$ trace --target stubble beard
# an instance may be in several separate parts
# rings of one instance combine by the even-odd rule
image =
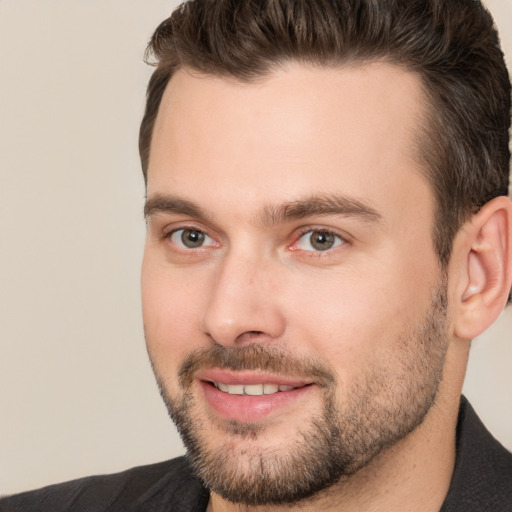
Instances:
[[[155,373],[163,399],[187,449],[187,456],[196,474],[209,489],[230,502],[248,505],[284,505],[307,499],[356,473],[372,462],[377,455],[403,438],[420,425],[435,401],[442,375],[447,346],[446,327],[446,287],[443,283],[437,291],[422,324],[411,330],[399,340],[400,349],[393,368],[368,368],[349,389],[344,389],[342,399],[337,399],[336,380],[332,371],[313,360],[299,360],[272,345],[255,344],[227,349],[217,344],[190,354],[181,366],[180,375],[181,392],[177,396],[170,398],[162,379]],[[192,375],[198,368],[214,366],[233,369],[259,369],[278,372],[289,371],[292,375],[315,374],[323,396],[322,413],[303,420],[293,440],[282,440],[282,450],[252,445],[266,428],[260,424],[243,423],[232,420],[219,427],[199,410],[191,390]],[[210,428],[222,428],[227,442],[211,447],[207,436]]]

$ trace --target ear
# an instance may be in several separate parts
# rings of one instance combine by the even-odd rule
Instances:
[[[454,324],[454,334],[461,339],[471,340],[487,329],[497,318],[503,310],[509,296],[512,284],[512,202],[507,197],[501,196],[492,200],[482,207],[461,230],[456,240],[457,248],[454,247],[455,264],[459,267],[455,299],[456,314]]]

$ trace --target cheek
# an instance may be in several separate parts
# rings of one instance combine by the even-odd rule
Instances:
[[[147,348],[153,363],[161,375],[170,375],[189,352],[200,344],[202,337],[200,329],[204,291],[199,277],[181,272],[171,272],[167,266],[151,260],[151,256],[145,256],[143,261],[141,284],[143,317]]]
[[[402,273],[403,269],[394,271],[388,267],[385,272],[383,268],[372,271],[369,267],[363,272],[331,273],[323,279],[303,280],[299,289],[308,290],[307,294],[295,290],[288,298],[294,306],[288,310],[289,326],[293,338],[304,340],[312,350],[332,368],[336,370],[341,381],[352,380],[356,375],[372,366],[386,366],[399,345],[405,329],[421,320],[429,301],[429,296],[418,298],[414,291],[416,287],[406,283]]]
[[[379,309],[374,302],[370,302],[360,288],[357,294],[352,287],[338,285],[324,289],[320,295],[311,294],[307,297],[302,297],[295,303],[294,322],[290,324],[298,339],[306,339],[310,348],[332,368],[337,371],[339,379],[344,380],[363,366],[382,349],[382,339],[386,332],[386,314],[382,307]]]

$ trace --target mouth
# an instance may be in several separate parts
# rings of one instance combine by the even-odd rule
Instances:
[[[251,372],[233,372],[221,369],[203,371],[196,375],[196,379],[202,390],[202,394],[208,407],[218,417],[230,420],[235,420],[243,423],[250,422],[258,422],[267,418],[284,414],[292,407],[296,406],[303,401],[316,386],[311,380],[296,378],[273,376]]]
[[[303,386],[294,386],[282,384],[269,383],[261,384],[228,384],[220,382],[210,382],[213,386],[222,392],[231,395],[244,395],[251,396],[272,395],[276,393],[290,391]]]

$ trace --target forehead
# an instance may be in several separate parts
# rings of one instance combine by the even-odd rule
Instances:
[[[351,197],[374,200],[387,199],[393,201],[419,187],[422,194],[431,194],[419,168],[416,148],[424,101],[419,77],[396,66],[383,63],[371,63],[340,68],[323,68],[292,64],[252,83],[243,83],[235,79],[199,75],[184,69],[175,74],[166,89],[155,125],[148,172],[148,196],[159,193],[170,193],[195,200],[203,193],[202,204],[212,193],[225,199],[225,204],[248,211],[251,207],[290,199],[295,200],[318,193],[340,192]]]

